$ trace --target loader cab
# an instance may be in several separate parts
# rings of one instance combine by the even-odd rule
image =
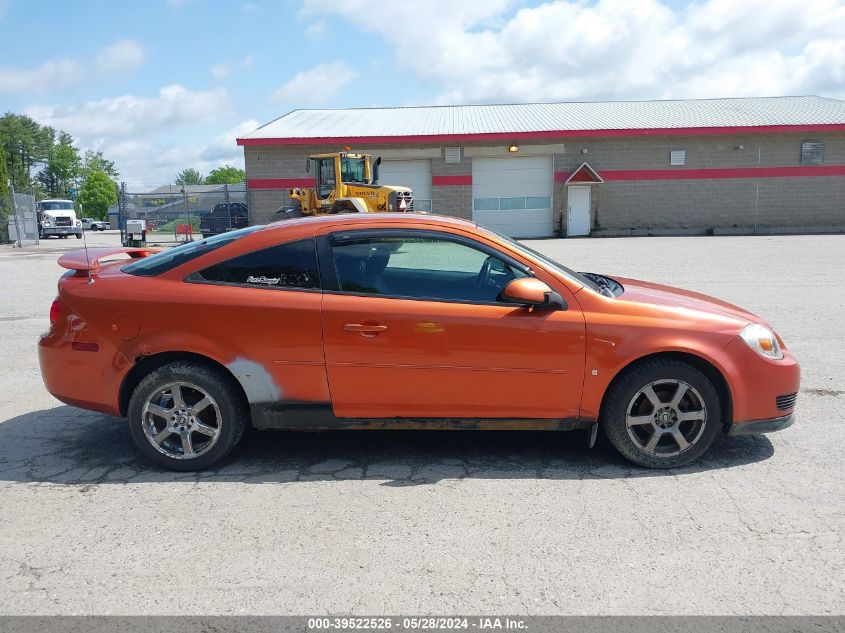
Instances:
[[[362,154],[353,154],[346,152],[328,154],[319,154],[309,157],[308,162],[309,171],[313,160],[315,172],[317,197],[322,201],[327,200],[333,193],[338,197],[344,195],[343,185],[367,185],[372,184],[369,156]]]

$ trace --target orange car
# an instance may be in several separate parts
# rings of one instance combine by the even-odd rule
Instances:
[[[59,295],[51,307],[51,328],[39,341],[40,366],[47,389],[64,403],[127,418],[139,450],[156,463],[175,470],[198,470],[219,462],[233,449],[248,424],[260,429],[590,429],[593,440],[599,424],[621,455],[642,466],[664,468],[686,465],[704,453],[717,434],[758,434],[790,426],[799,385],[799,366],[766,322],[740,308],[700,294],[634,280],[577,273],[520,244],[467,221],[430,215],[348,214],[249,227],[161,252],[138,248],[109,248],[67,253],[58,262],[70,271],[59,280]],[[123,260],[104,261],[120,252]]]

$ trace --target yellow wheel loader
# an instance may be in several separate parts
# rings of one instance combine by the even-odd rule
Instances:
[[[379,169],[381,158],[377,158],[371,166],[369,155],[344,152],[318,154],[308,157],[305,170],[310,172],[313,163],[315,174],[315,186],[311,188],[292,188],[289,193],[292,202],[276,212],[283,219],[339,213],[408,212],[413,210],[413,197],[411,188],[405,186],[383,185],[379,184]]]

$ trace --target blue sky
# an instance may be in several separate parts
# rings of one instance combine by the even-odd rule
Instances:
[[[233,138],[294,108],[535,101],[680,98],[796,94],[845,97],[845,4],[840,0],[704,0],[693,4],[652,0],[551,1],[479,0],[372,1],[368,0],[288,0],[284,1],[148,0],[144,2],[0,0],[0,104],[4,111],[22,112],[74,134],[81,147],[103,149],[133,189],[169,182],[180,168],[193,166],[205,172],[222,163],[243,163]]]

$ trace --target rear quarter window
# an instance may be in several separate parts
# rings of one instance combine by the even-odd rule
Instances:
[[[196,242],[190,242],[182,245],[156,254],[146,258],[139,259],[125,266],[121,270],[126,273],[138,276],[156,276],[173,269],[185,263],[228,244],[262,227],[257,225],[233,231],[227,232]]]
[[[300,289],[318,289],[320,285],[315,245],[313,239],[304,239],[251,252],[209,267],[192,276],[192,281],[202,281],[216,283],[242,285],[253,287]]]

